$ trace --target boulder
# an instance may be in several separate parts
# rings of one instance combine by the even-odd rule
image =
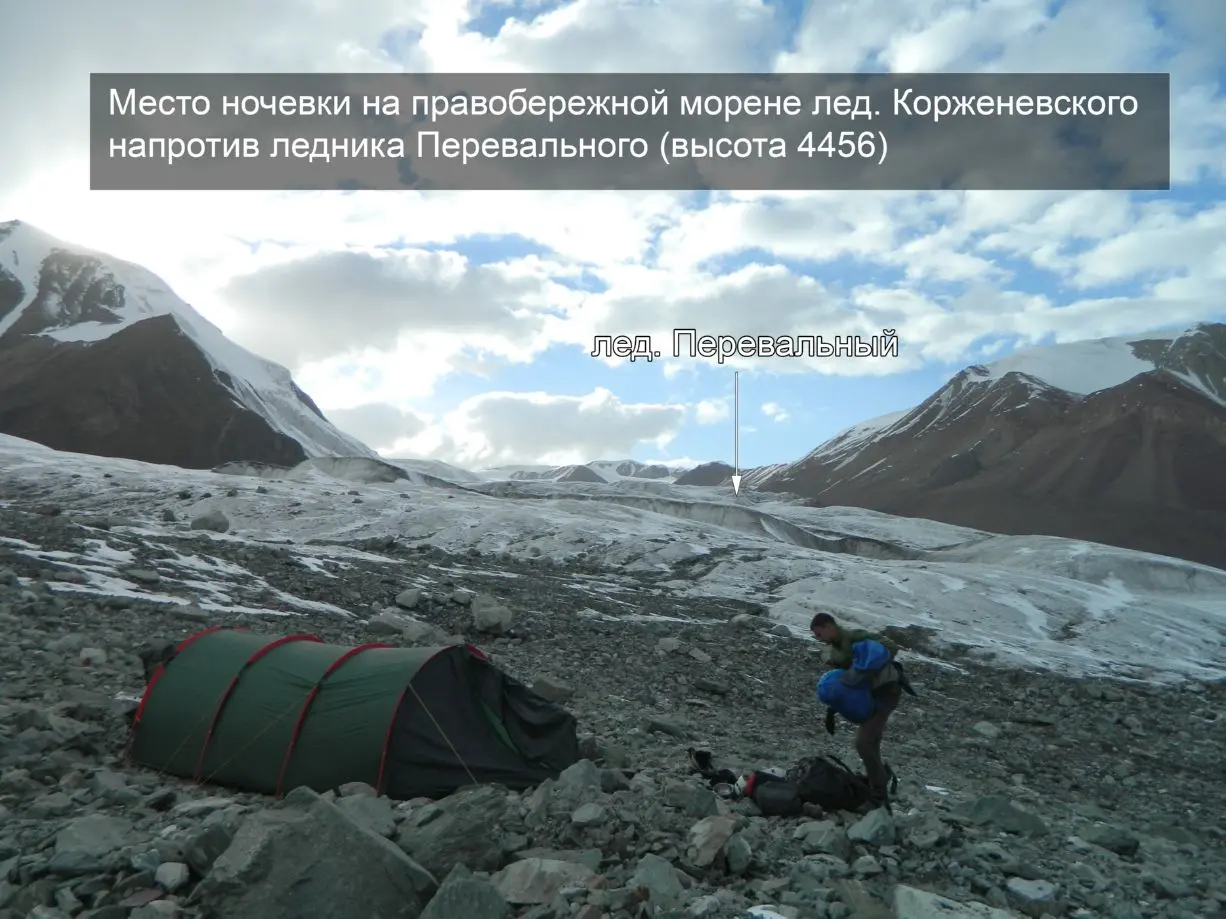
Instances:
[[[438,885],[433,876],[396,846],[348,818],[338,807],[305,787],[293,790],[281,803],[249,816],[188,901],[209,917],[257,916],[261,919],[322,919],[358,913],[390,919],[418,919]]]

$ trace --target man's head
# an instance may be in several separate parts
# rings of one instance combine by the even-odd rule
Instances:
[[[826,644],[831,644],[836,640],[838,633],[838,624],[831,614],[824,612],[819,612],[811,619],[810,628],[811,632],[817,640]]]

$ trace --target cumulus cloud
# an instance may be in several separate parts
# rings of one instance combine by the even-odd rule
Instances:
[[[329,420],[339,428],[354,436],[377,451],[385,451],[397,443],[415,437],[427,427],[427,421],[415,413],[386,403],[369,403],[346,409],[335,409],[327,413]]]
[[[695,407],[695,416],[698,423],[704,425],[717,423],[726,420],[730,415],[730,409],[727,399],[705,399],[697,403]]]
[[[292,365],[358,349],[392,347],[401,336],[435,333],[493,337],[521,345],[542,331],[544,319],[540,311],[550,306],[548,280],[515,272],[505,265],[470,266],[465,258],[454,252],[411,250],[325,252],[275,265],[232,279],[221,293],[242,317],[235,330],[259,352]]]
[[[761,405],[761,410],[764,415],[775,422],[780,423],[787,421],[790,417],[790,413],[776,402],[768,402]]]
[[[392,449],[398,454],[437,458],[469,468],[531,463],[572,464],[603,458],[624,458],[644,443],[662,450],[674,437],[685,419],[685,404],[625,403],[607,389],[598,388],[583,396],[566,396],[543,393],[490,392],[468,399],[418,436],[396,443]]]

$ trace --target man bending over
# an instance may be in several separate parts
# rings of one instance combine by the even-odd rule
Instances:
[[[895,660],[898,646],[876,633],[841,628],[831,614],[823,612],[814,615],[809,628],[816,639],[830,647],[829,662],[835,667],[843,670],[842,682],[850,686],[868,684],[877,703],[874,713],[859,726],[855,741],[855,748],[864,766],[866,776],[876,796],[883,801],[887,796],[889,772],[882,758],[881,746],[888,719],[898,704],[904,689],[913,695],[901,666]],[[878,642],[890,653],[890,661],[876,671],[868,672],[856,670],[853,666],[854,649],[858,643],[866,640]],[[827,729],[833,733],[833,711],[827,717]]]

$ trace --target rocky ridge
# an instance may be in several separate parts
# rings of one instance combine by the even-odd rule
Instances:
[[[1134,549],[1226,569],[1226,490],[1218,472],[1226,457],[1226,323],[1202,323],[1184,332],[1060,344],[1019,351],[994,363],[965,368],[913,409],[865,422],[835,436],[796,462],[747,470],[745,489],[799,496],[827,506],[859,506],[898,516],[923,518],[1003,534],[1046,534]]]
[[[894,811],[764,819],[748,802],[723,802],[686,770],[685,748],[702,744],[734,770],[782,764],[826,750],[855,762],[847,728],[828,740],[811,694],[822,665],[813,645],[735,600],[684,600],[645,576],[604,597],[570,589],[609,572],[497,555],[452,557],[430,546],[385,540],[352,547],[343,570],[302,565],[284,547],[227,540],[224,514],[205,514],[158,538],[129,521],[75,516],[9,491],[0,519],[0,919],[228,919],[239,916],[295,919],[356,914],[443,919],[639,919],[645,917],[836,919],[1015,915],[1118,919],[1200,919],[1226,915],[1226,792],[1221,783],[1226,685],[1163,688],[986,669],[967,660],[930,658],[917,629],[894,633],[914,649],[909,670],[921,698],[905,700],[887,737],[887,755],[903,781]],[[377,639],[429,644],[451,635],[476,640],[502,667],[567,705],[581,719],[585,759],[557,779],[521,796],[489,787],[468,789],[441,801],[392,802],[359,785],[318,795],[300,788],[279,802],[134,769],[122,761],[126,703],[144,685],[139,651],[147,642],[181,638],[219,620],[207,610],[207,574],[194,585],[163,580],[158,566],[188,550],[241,583],[236,601],[268,612],[244,617],[244,626],[273,634],[306,630],[341,644]],[[84,594],[82,572],[59,561],[92,541],[132,560],[111,594]],[[347,612],[304,613],[278,601],[278,590]]]

